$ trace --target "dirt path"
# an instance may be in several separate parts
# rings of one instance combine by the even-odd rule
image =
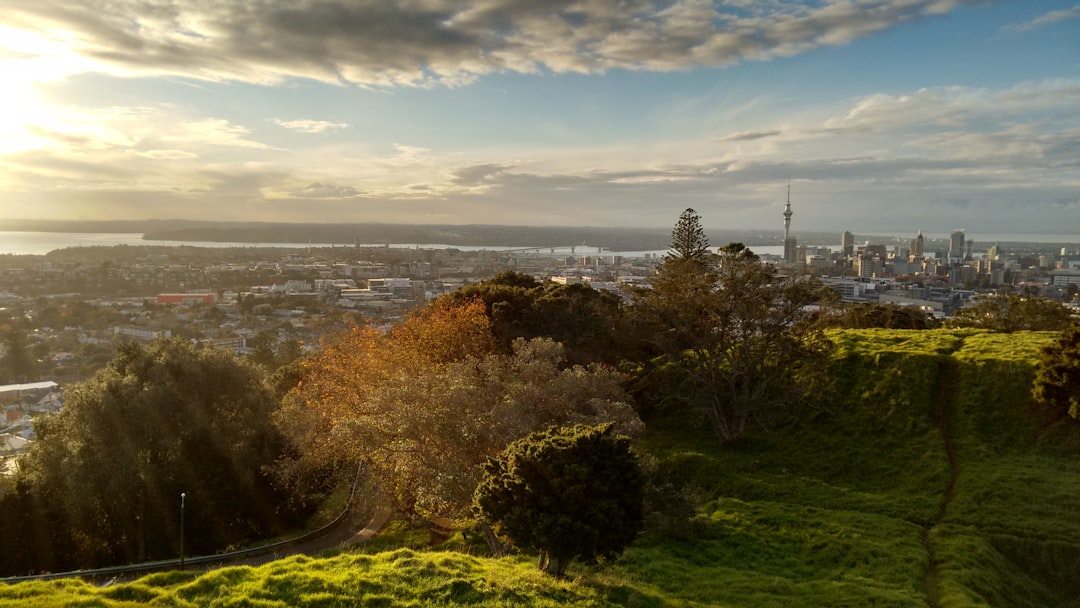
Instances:
[[[922,533],[922,540],[928,555],[929,566],[926,577],[927,589],[927,603],[932,608],[937,608],[940,595],[939,584],[939,562],[931,536],[932,530],[944,521],[954,496],[955,485],[959,477],[960,470],[957,460],[955,447],[950,430],[951,415],[954,405],[958,368],[958,363],[950,356],[940,362],[936,392],[934,397],[933,410],[934,424],[940,435],[945,449],[950,468],[950,473],[943,499],[938,512],[933,521],[924,527]]]

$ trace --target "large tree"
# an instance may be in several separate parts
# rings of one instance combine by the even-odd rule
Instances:
[[[629,438],[615,434],[611,424],[554,428],[531,434],[515,442],[485,464],[483,481],[476,490],[474,512],[520,548],[539,551],[539,567],[552,575],[562,576],[573,559],[610,558],[616,556],[635,539],[643,524],[644,476],[636,458],[630,450]]]
[[[719,254],[700,263],[678,258],[665,260],[650,289],[642,291],[633,305],[638,337],[663,358],[649,379],[653,385],[662,385],[652,395],[683,405],[693,417],[706,420],[720,439],[726,441],[741,437],[751,423],[766,425],[780,418],[806,397],[813,382],[820,377],[818,365],[822,360],[821,353],[828,344],[821,331],[809,323],[816,305],[827,293],[812,277],[783,278],[739,242],[720,247]]]
[[[198,349],[183,341],[169,340],[144,347],[130,342],[121,346],[115,359],[88,381],[65,390],[63,410],[35,425],[39,437],[23,463],[17,482],[19,500],[36,506],[37,512],[24,521],[24,529],[11,532],[26,540],[49,537],[63,546],[36,546],[39,553],[25,568],[85,567],[175,557],[179,550],[178,510],[181,492],[186,493],[187,552],[213,552],[238,543],[249,542],[281,529],[278,508],[284,501],[264,471],[282,455],[286,444],[271,420],[276,403],[258,371],[221,349]],[[49,531],[32,530],[38,523],[48,522]]]
[[[974,327],[1006,333],[1027,330],[1045,330],[1050,331],[1065,330],[1071,323],[1071,314],[1069,309],[1059,302],[1026,294],[996,294],[998,295],[979,296],[974,303],[959,310],[953,316],[952,325],[960,327]]]
[[[1080,422],[1080,325],[1074,325],[1064,331],[1060,339],[1054,344],[1045,348],[1038,369],[1033,388],[1033,396],[1037,403],[1073,420]]]
[[[551,282],[540,282],[530,276],[514,272],[505,272],[478,284],[467,286],[444,297],[447,302],[459,305],[478,299],[483,301],[492,325],[492,331],[502,349],[508,352],[516,339],[549,338],[563,344],[569,364],[585,364],[595,362],[615,363],[619,358],[621,345],[618,330],[621,319],[621,300],[617,295],[581,284],[564,285]]]
[[[416,314],[387,334],[358,329],[306,359],[303,380],[291,398],[283,423],[311,461],[361,463],[396,497],[402,510],[419,516],[466,517],[483,462],[515,439],[551,425],[615,420],[629,433],[641,424],[620,387],[620,376],[608,368],[563,367],[564,350],[560,345],[548,339],[516,340],[509,355],[496,348],[482,301],[460,306],[438,306]]]

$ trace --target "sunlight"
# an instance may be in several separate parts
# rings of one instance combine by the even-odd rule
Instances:
[[[37,89],[37,84],[57,80],[82,70],[87,62],[74,54],[59,35],[55,38],[48,38],[21,30],[0,25],[0,66],[5,94],[0,99],[0,154],[12,154],[42,147],[46,142],[46,134],[53,129],[49,126],[55,122],[55,108],[44,100]]]

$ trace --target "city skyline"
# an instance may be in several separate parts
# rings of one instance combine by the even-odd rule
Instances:
[[[663,227],[692,206],[709,228],[779,229],[789,182],[795,218],[790,233],[848,230],[866,233],[940,233],[962,225],[969,233],[1080,234],[1080,3],[1059,1],[1033,3],[948,0],[725,1],[522,3],[506,0],[345,3],[326,0],[265,3],[260,11],[226,0],[168,3],[17,1],[9,5],[0,31],[0,70],[6,90],[0,115],[0,218],[81,219],[169,218],[238,221]]]

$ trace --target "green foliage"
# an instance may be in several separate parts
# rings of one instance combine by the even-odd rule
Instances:
[[[645,532],[615,560],[599,566],[574,564],[567,579],[545,576],[522,557],[490,559],[455,553],[400,551],[317,560],[293,558],[258,568],[233,568],[201,575],[170,572],[104,590],[76,581],[0,586],[0,606],[123,605],[116,598],[152,598],[157,605],[388,605],[565,606],[800,607],[837,606],[1044,607],[1080,608],[1080,463],[1080,446],[1059,440],[1064,435],[1035,409],[1030,393],[1041,349],[1060,339],[1059,332],[996,334],[983,330],[866,330],[829,332],[837,347],[829,364],[833,382],[827,406],[804,410],[798,418],[767,433],[754,431],[737,441],[719,444],[708,429],[687,429],[681,411],[658,412],[634,450],[650,455],[655,477],[669,481],[671,489],[707,495],[685,534]],[[952,501],[945,495],[952,471],[943,438],[950,437],[957,466]]]
[[[929,329],[935,327],[939,324],[925,312],[917,308],[890,304],[866,303],[858,303],[842,307],[838,314],[823,316],[820,320],[821,326],[832,328],[859,329],[877,328],[892,329]]]
[[[186,492],[187,553],[209,553],[234,544],[260,538],[281,523],[275,506],[285,501],[262,471],[283,454],[285,443],[270,419],[276,405],[260,374],[223,350],[198,350],[184,341],[159,341],[146,348],[130,343],[120,347],[117,357],[91,380],[68,388],[61,413],[37,422],[38,439],[21,467],[15,494],[4,497],[3,535],[5,571],[82,568],[172,557],[179,554],[179,493]],[[7,563],[13,555],[27,559]],[[20,514],[19,505],[31,508]]]
[[[644,477],[626,437],[615,436],[611,424],[590,427],[578,426],[534,433],[511,444],[498,456],[485,464],[485,475],[476,492],[474,508],[477,515],[495,526],[496,531],[507,536],[519,548],[537,550],[541,556],[541,568],[553,575],[562,576],[572,559],[579,558],[589,560],[615,557],[635,538],[643,523],[643,505]]]
[[[821,379],[821,367],[828,344],[819,329],[810,322],[809,306],[819,301],[824,291],[814,279],[806,277],[785,281],[778,278],[773,267],[759,263],[757,255],[738,242],[721,247],[719,254],[704,260],[675,257],[665,260],[650,289],[641,291],[633,305],[632,314],[636,335],[667,363],[646,370],[658,369],[664,373],[659,391],[654,388],[645,395],[663,393],[668,401],[678,401],[691,421],[706,420],[721,441],[731,441],[742,437],[751,426],[770,426],[786,418]],[[644,378],[642,385],[656,384],[656,378]]]
[[[1060,339],[1054,344],[1045,348],[1040,362],[1033,389],[1033,396],[1037,403],[1080,422],[1080,325],[1074,325],[1064,331]]]
[[[1066,329],[1071,321],[1070,310],[1059,302],[1024,294],[1010,294],[987,296],[980,296],[975,304],[962,308],[954,314],[951,323],[957,327],[972,327],[1007,333],[1018,331],[1058,331]]]
[[[703,261],[708,255],[708,241],[701,224],[701,218],[693,209],[689,208],[682,212],[672,232],[672,241],[666,259],[671,260],[688,260]]]
[[[566,363],[573,365],[600,362],[614,363],[618,359],[621,345],[618,330],[621,317],[621,301],[615,294],[580,284],[563,285],[550,282],[541,283],[526,274],[505,272],[479,284],[467,286],[443,298],[445,302],[461,305],[477,299],[481,300],[491,321],[492,331],[503,350],[508,352],[516,339],[548,338],[562,344],[566,350]]]
[[[0,586],[0,605],[25,607],[96,606],[103,608],[125,608],[147,604],[182,608],[246,606],[286,608],[301,607],[378,606],[393,608],[470,605],[479,608],[510,608],[529,605],[541,608],[602,608],[619,605],[608,600],[604,589],[543,575],[523,559],[485,559],[454,553],[427,553],[404,549],[375,555],[346,554],[321,560],[295,556],[257,567],[229,567],[199,575],[182,573],[154,575],[129,583],[123,583],[101,588],[77,579]],[[633,592],[619,587],[606,592],[634,596]]]

